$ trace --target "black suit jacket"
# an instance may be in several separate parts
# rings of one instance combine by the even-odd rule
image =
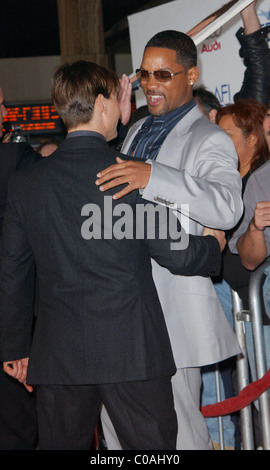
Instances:
[[[11,175],[16,171],[26,167],[34,163],[40,159],[39,155],[34,150],[29,144],[25,143],[0,143],[0,238],[1,236],[4,211],[7,203],[8,181]]]
[[[213,237],[190,237],[188,250],[171,251],[170,240],[125,238],[119,240],[119,230],[117,236],[109,237],[110,227],[116,228],[116,221],[121,219],[120,210],[127,207],[120,204],[128,204],[135,228],[137,203],[143,203],[138,192],[134,191],[119,201],[113,201],[111,196],[116,190],[102,193],[95,184],[97,172],[115,162],[115,158],[118,153],[103,140],[95,137],[73,137],[62,142],[54,154],[41,161],[27,172],[21,172],[12,178],[8,204],[4,221],[2,244],[1,276],[3,280],[0,299],[1,319],[1,359],[6,361],[29,356],[28,383],[37,384],[81,384],[118,382],[149,379],[174,374],[175,367],[167,331],[151,272],[151,256],[174,272],[187,275],[207,275],[209,270],[217,272],[220,266],[219,244]],[[37,301],[37,316],[33,338],[31,342],[34,265],[36,266],[38,288]],[[110,205],[120,213],[111,219]],[[89,239],[87,235],[95,228],[96,238]],[[99,221],[103,238],[99,238]]]

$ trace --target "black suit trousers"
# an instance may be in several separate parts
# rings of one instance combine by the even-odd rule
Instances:
[[[174,409],[171,385],[171,376],[154,380],[135,382],[128,382],[117,384],[60,386],[48,385],[37,386],[37,406],[39,437],[39,450],[90,450],[102,402],[106,407],[117,433],[119,439],[124,450],[176,450],[177,420]]]
[[[3,370],[2,362],[0,364],[0,450],[32,450],[34,449],[37,432],[37,422],[35,406],[35,398],[34,394],[27,391],[24,385],[6,374]]]

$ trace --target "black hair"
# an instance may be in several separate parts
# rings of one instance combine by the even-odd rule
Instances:
[[[176,57],[177,63],[181,64],[187,70],[197,65],[197,50],[195,45],[192,39],[187,35],[185,33],[173,30],[165,30],[154,35],[146,44],[145,48],[150,47],[154,47],[165,48],[170,49],[176,51]]]
[[[202,107],[204,114],[208,116],[210,114],[209,113],[212,109],[219,110],[221,106],[219,101],[217,97],[211,92],[206,89],[205,87],[201,86],[200,87],[194,88],[193,91],[193,95]]]

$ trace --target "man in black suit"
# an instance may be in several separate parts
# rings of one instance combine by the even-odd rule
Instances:
[[[39,426],[39,449],[89,449],[102,401],[106,406],[124,449],[175,449],[177,426],[171,387],[171,377],[176,371],[165,322],[151,274],[151,257],[177,274],[209,276],[209,271],[217,273],[220,266],[220,243],[212,236],[189,237],[189,243],[186,249],[172,249],[172,243],[180,243],[173,248],[181,247],[183,231],[175,240],[169,239],[168,210],[162,213],[155,223],[138,227],[138,215],[143,203],[137,190],[131,193],[119,203],[112,198],[112,192],[104,197],[95,184],[97,172],[115,161],[117,152],[106,143],[115,137],[119,114],[117,95],[119,80],[115,74],[95,64],[81,61],[59,67],[53,76],[52,95],[54,104],[68,131],[67,137],[53,154],[40,162],[27,172],[15,175],[11,180],[8,204],[5,215],[2,242],[0,307],[1,343],[0,359],[4,361],[4,370],[23,383],[30,391],[35,385]],[[32,340],[32,306],[34,290],[34,265],[37,273],[37,316]],[[166,237],[159,237],[157,230],[166,227]],[[146,236],[150,229],[151,239]]]
[[[0,371],[0,450],[25,450],[34,448],[36,435],[36,417],[34,396],[28,393],[23,385],[13,378],[8,376],[1,366]],[[25,143],[0,143],[0,240],[1,238],[4,212],[7,200],[8,180],[13,173],[36,162],[38,156],[31,146]],[[3,131],[3,124],[7,111],[4,104],[4,97],[2,89],[0,87],[0,138],[2,137]]]

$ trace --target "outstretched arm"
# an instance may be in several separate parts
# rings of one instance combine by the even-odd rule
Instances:
[[[241,15],[243,23],[245,34],[250,34],[260,29],[261,27],[256,11],[256,5],[257,1],[255,0],[250,4],[243,10],[241,11]]]
[[[124,161],[119,157],[116,158],[117,163],[106,168],[98,173],[96,183],[99,187],[100,191],[105,191],[123,184],[128,184],[121,191],[117,192],[113,195],[113,199],[119,199],[135,189],[144,189],[147,185],[149,181],[151,172],[151,165],[146,163],[133,160]]]
[[[148,201],[162,203],[168,206],[176,205],[180,209],[183,204],[189,204],[189,217],[203,225],[224,230],[233,228],[241,217],[243,208],[241,193],[242,184],[240,175],[237,169],[237,157],[233,143],[227,135],[219,132],[218,137],[214,133],[202,140],[200,147],[193,156],[194,164],[192,175],[182,169],[177,169],[156,161],[151,164],[138,161],[122,161],[117,158],[118,163],[100,171],[96,183],[102,191],[119,186],[121,184],[128,184],[125,188],[115,193],[114,197],[116,200],[135,189],[143,189],[142,197]]]
[[[243,27],[237,31],[236,36],[241,46],[239,53],[240,57],[244,60],[244,64],[246,68],[242,85],[240,91],[234,95],[234,101],[245,98],[254,99],[268,106],[268,89],[270,77],[270,51],[267,42],[267,35],[270,30],[270,25],[262,28],[259,21],[256,10],[256,1],[254,1],[241,12]]]
[[[172,273],[176,275],[193,276],[201,276],[206,277],[219,275],[221,264],[221,252],[225,245],[225,234],[220,231],[205,229],[202,236],[193,235],[189,233],[188,227],[184,228],[185,221],[177,217],[175,212],[162,206],[152,205],[150,205],[154,209],[156,217],[152,217],[148,218],[148,209],[146,212],[146,218],[143,224],[140,222],[140,227],[144,226],[144,239],[149,249],[150,256],[160,265],[166,268]],[[149,204],[145,205],[149,210]]]

